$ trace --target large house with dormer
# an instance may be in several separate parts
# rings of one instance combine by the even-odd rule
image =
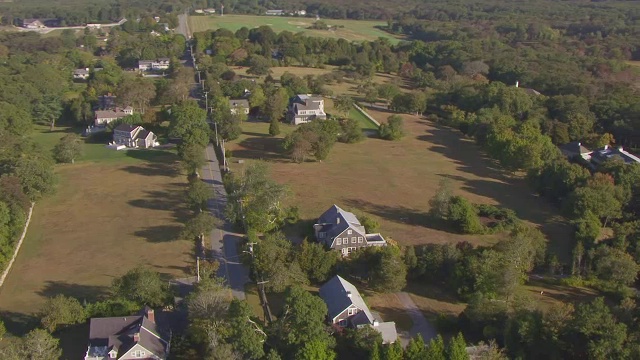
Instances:
[[[138,125],[120,124],[113,130],[113,142],[117,145],[123,145],[129,148],[149,148],[157,146],[157,137],[153,132],[149,131]]]
[[[111,109],[101,110],[96,110],[94,114],[94,126],[105,126],[112,122],[133,114],[133,108],[129,106],[128,107],[122,108],[116,107]]]
[[[94,318],[90,319],[89,338],[89,343],[84,360],[115,360],[144,359],[165,360],[168,356],[170,348],[170,332],[165,331],[156,324],[154,310],[147,307],[140,314],[131,316],[102,318]]]
[[[374,246],[386,246],[386,241],[381,234],[377,233],[371,234],[367,234],[364,227],[353,213],[346,211],[335,204],[321,215],[314,227],[314,233],[317,241],[324,244],[329,248],[340,251],[343,256],[347,256],[352,252],[361,247]]]
[[[382,335],[383,343],[387,344],[395,342],[398,338],[396,327],[394,322],[382,322],[379,316],[375,316],[369,309],[355,286],[340,276],[335,276],[322,286],[319,290],[319,294],[327,306],[328,311],[327,320],[331,325],[342,328],[358,328],[366,326],[370,326]]]
[[[287,120],[292,124],[297,125],[315,120],[323,120],[327,118],[327,116],[324,110],[324,99],[320,96],[308,94],[300,94],[290,99],[287,111]]]

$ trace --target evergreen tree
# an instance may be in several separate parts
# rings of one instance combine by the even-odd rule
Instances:
[[[447,360],[468,360],[469,356],[466,350],[466,342],[462,334],[463,333],[458,333],[458,335],[452,338],[447,345],[446,352]]]
[[[426,358],[427,350],[424,342],[422,336],[419,334],[414,338],[410,340],[405,350],[405,360],[422,360]]]
[[[443,339],[440,334],[436,336],[438,337],[431,339],[427,347],[425,359],[428,360],[446,360],[445,353],[445,347]]]

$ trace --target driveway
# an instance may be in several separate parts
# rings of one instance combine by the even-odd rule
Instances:
[[[418,334],[420,334],[427,345],[431,339],[437,337],[437,333],[433,325],[428,322],[417,306],[407,292],[398,292],[396,295],[410,317],[413,323],[413,325],[409,332],[401,332],[399,335],[402,345],[406,346],[410,339],[414,338]]]
[[[238,249],[243,236],[232,231],[233,226],[226,221],[224,214],[227,201],[227,195],[222,182],[222,176],[219,163],[214,150],[213,144],[209,144],[206,149],[206,156],[207,162],[201,172],[201,179],[212,186],[214,190],[214,197],[208,201],[208,207],[212,215],[220,219],[224,225],[219,229],[214,229],[210,235],[210,248],[214,256],[220,263],[219,276],[225,278],[229,287],[232,289],[233,296],[239,299],[245,299],[244,285],[250,281],[249,276],[249,271],[239,260],[239,253]]]

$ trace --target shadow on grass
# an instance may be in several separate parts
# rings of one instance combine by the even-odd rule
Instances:
[[[70,283],[62,281],[47,281],[43,289],[37,292],[38,295],[45,297],[53,297],[60,294],[66,296],[75,298],[81,301],[93,302],[100,299],[109,293],[109,288],[104,286],[84,285]]]
[[[168,242],[172,241],[179,240],[179,235],[183,228],[182,226],[174,225],[159,225],[145,228],[141,230],[138,230],[133,233],[136,236],[144,238],[148,241],[152,243],[159,243]]]
[[[40,324],[40,320],[37,316],[29,314],[20,313],[14,312],[4,311],[0,313],[0,318],[3,322],[8,332],[16,336],[20,337],[24,335],[31,330],[36,327]]]
[[[179,159],[176,153],[168,150],[150,149],[139,149],[137,150],[129,150],[126,152],[126,156],[141,160],[152,162],[159,162],[167,164],[179,160]]]
[[[270,135],[269,134],[253,132],[248,132],[244,131],[243,134],[248,136],[255,137],[259,137],[261,138],[266,137],[270,137]],[[261,120],[260,122],[262,122]]]
[[[145,209],[164,211],[171,211],[174,219],[179,223],[185,223],[192,215],[191,211],[185,207],[184,200],[184,185],[178,183],[168,184],[166,191],[142,191],[143,198],[136,199],[128,201],[129,205]],[[179,234],[183,227],[179,225],[168,225],[164,224],[140,229],[135,231],[132,235],[145,238],[148,242],[157,243],[179,240]]]
[[[284,151],[281,147],[281,139],[270,137],[263,136],[265,137],[256,137],[248,138],[240,142],[239,144],[241,148],[233,150],[233,157],[241,159],[258,159],[274,161],[289,161],[288,157],[284,153]]]
[[[427,212],[423,212],[400,205],[396,206],[391,206],[376,204],[365,200],[352,198],[343,200],[347,206],[369,213],[381,218],[398,223],[414,226],[421,226],[433,229],[447,232],[456,233],[449,225],[433,217]]]

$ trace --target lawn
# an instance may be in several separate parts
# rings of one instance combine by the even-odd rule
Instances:
[[[106,152],[103,144],[85,144],[85,156],[74,164],[57,165],[56,170],[59,179],[56,193],[41,200],[35,206],[27,236],[9,276],[0,291],[0,310],[10,331],[21,332],[49,295],[62,294],[92,301],[106,294],[113,279],[138,265],[149,266],[167,278],[185,276],[191,259],[192,241],[178,240],[178,235],[189,212],[184,208],[182,194],[186,184],[186,177],[180,173],[176,154],[161,150],[117,152],[112,150]],[[40,131],[34,136],[44,148],[51,148],[66,131],[61,129],[52,133]]]
[[[323,19],[328,26],[338,26],[337,30],[314,30],[309,28],[315,21],[315,19],[302,17],[263,16],[249,15],[227,15],[221,16],[215,15],[213,16],[189,16],[189,22],[190,28],[193,33],[212,29],[223,28],[235,31],[243,27],[253,28],[266,25],[271,27],[277,33],[284,31],[289,31],[294,33],[303,32],[308,36],[335,38],[342,38],[353,41],[375,40],[381,37],[387,39],[393,43],[398,43],[400,39],[378,27],[386,27],[387,23],[383,21],[367,21]]]
[[[406,136],[402,141],[393,142],[372,138],[357,144],[336,143],[328,159],[321,162],[293,163],[282,152],[279,139],[268,136],[268,123],[245,123],[243,137],[227,146],[233,153],[232,169],[239,168],[238,159],[262,159],[270,161],[272,177],[278,181],[289,185],[293,194],[291,203],[299,207],[301,219],[314,219],[334,203],[345,208],[369,213],[380,220],[382,233],[404,244],[445,243],[468,241],[476,245],[495,243],[501,235],[474,236],[457,234],[441,230],[428,222],[429,201],[443,179],[449,182],[456,193],[464,196],[476,203],[498,204],[515,210],[519,217],[539,226],[551,240],[551,247],[566,259],[570,250],[570,228],[545,200],[532,195],[524,179],[501,171],[493,162],[485,158],[477,146],[470,140],[462,138],[459,133],[414,116],[404,115]],[[372,117],[385,122],[390,113],[368,110]],[[290,126],[285,126],[286,131],[290,131]]]

